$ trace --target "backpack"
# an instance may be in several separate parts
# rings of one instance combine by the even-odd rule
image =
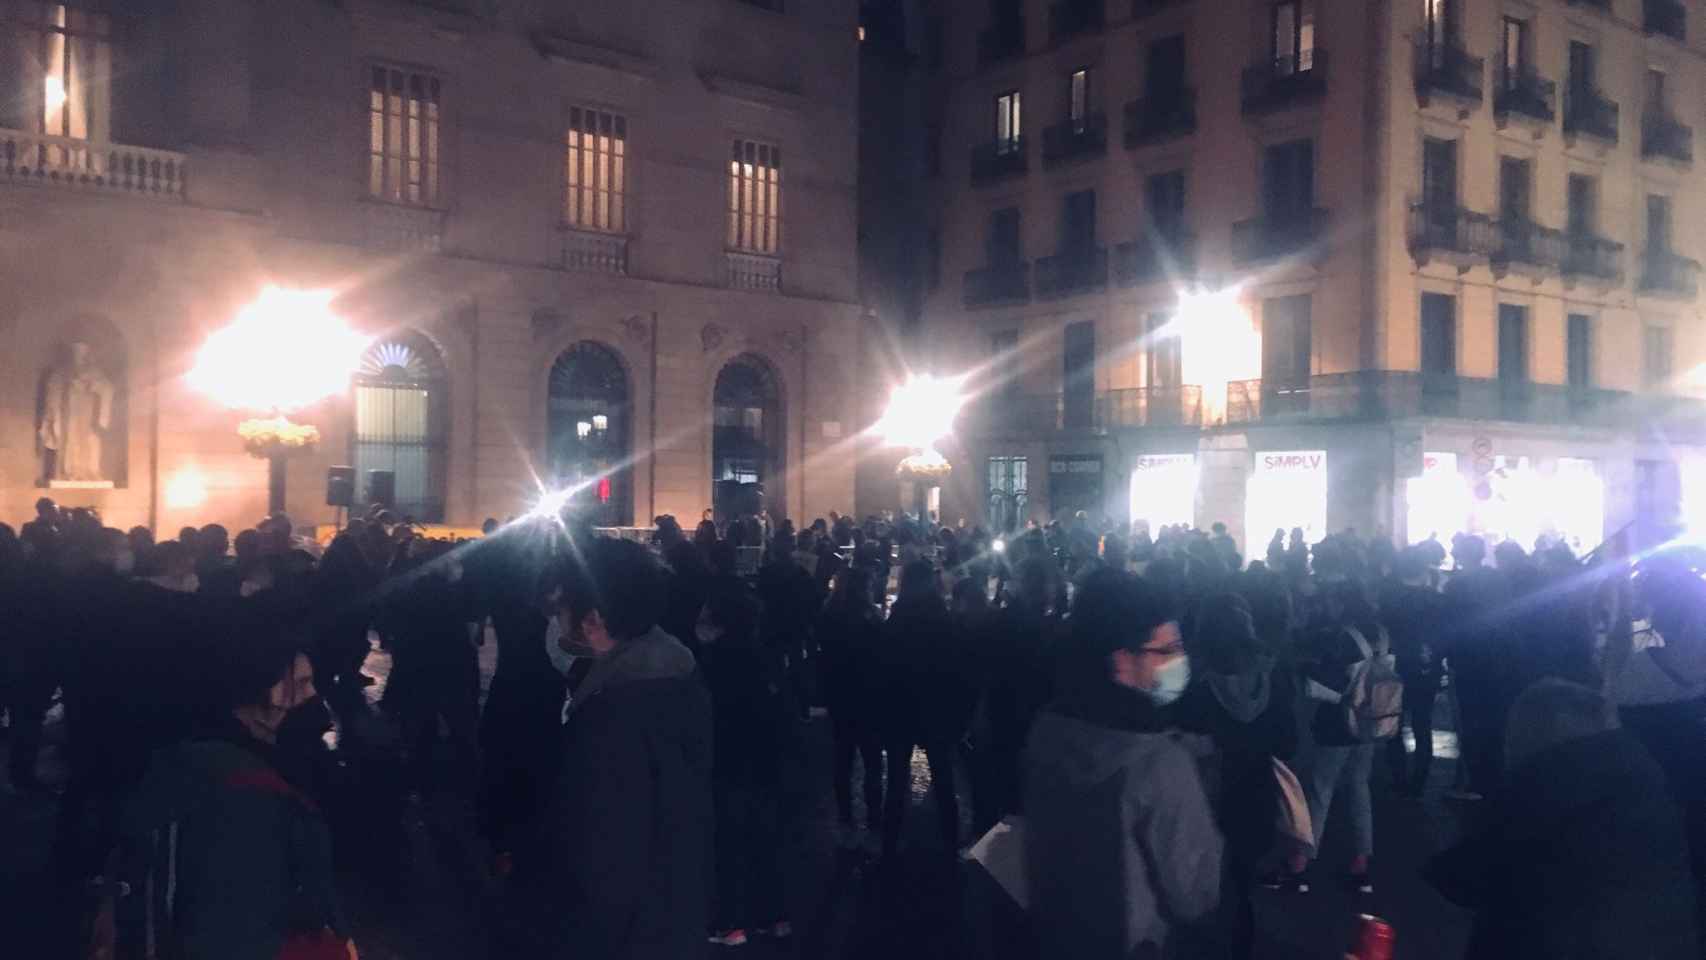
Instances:
[[[1392,655],[1375,656],[1365,637],[1354,627],[1347,626],[1346,630],[1356,642],[1364,657],[1351,668],[1350,679],[1340,701],[1349,734],[1357,743],[1390,739],[1400,732],[1402,717],[1404,684],[1396,672]]]

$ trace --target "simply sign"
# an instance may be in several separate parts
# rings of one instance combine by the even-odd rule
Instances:
[[[1146,455],[1136,457],[1133,466],[1134,471],[1147,471],[1171,468],[1194,466],[1195,462],[1195,454],[1164,454],[1160,455]]]
[[[1257,471],[1265,473],[1274,472],[1319,472],[1325,469],[1326,456],[1324,451],[1281,451],[1257,453]]]

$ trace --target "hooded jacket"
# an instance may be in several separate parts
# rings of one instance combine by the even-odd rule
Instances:
[[[1061,701],[1038,715],[1023,757],[1027,830],[1025,850],[1032,914],[1043,956],[1095,960],[1164,956],[1173,927],[1201,920],[1217,906],[1221,879],[1222,843],[1190,752],[1160,729],[1158,712],[1138,693],[1123,690],[1103,692],[1102,699],[1122,699],[1113,709],[1081,709]]]
[[[600,658],[579,687],[563,728],[563,762],[549,805],[545,827],[542,913],[547,955],[580,958],[679,958],[701,952],[707,923],[707,886],[711,832],[712,716],[710,702],[687,647],[655,627]]]
[[[1665,789],[1662,773],[1632,733],[1619,729],[1577,739],[1546,749],[1512,772],[1487,829],[1429,862],[1424,875],[1449,899],[1476,912],[1466,956],[1470,960],[1675,960],[1699,958],[1694,925],[1694,896],[1682,817]]]
[[[1173,708],[1173,721],[1185,731],[1208,736],[1215,748],[1205,764],[1205,784],[1226,842],[1228,858],[1248,871],[1269,851],[1274,839],[1275,815],[1278,801],[1273,759],[1289,762],[1296,747],[1295,688],[1290,672],[1267,661],[1248,673],[1229,675],[1203,672]]]

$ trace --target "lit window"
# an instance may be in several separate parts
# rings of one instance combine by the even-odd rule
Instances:
[[[776,146],[745,140],[734,140],[730,165],[728,246],[732,249],[773,255],[779,251],[780,151]]]
[[[1082,132],[1086,126],[1089,109],[1089,74],[1087,69],[1080,69],[1072,72],[1069,82],[1069,116],[1074,132]]]
[[[0,54],[10,65],[20,89],[28,92],[18,98],[19,116],[13,122],[34,133],[71,140],[106,141],[109,135],[111,68],[110,17],[82,10],[71,4],[35,3],[0,5],[12,19],[0,34]],[[79,146],[49,142],[27,148],[20,144],[16,162],[44,167],[102,172],[104,153]],[[25,148],[33,153],[24,157]]]
[[[1021,136],[1021,95],[1017,90],[998,96],[995,101],[995,133],[997,153],[1004,154],[1018,150]]]
[[[625,216],[627,186],[626,169],[626,118],[604,111],[571,107],[566,138],[564,223],[575,228],[621,233],[626,229]]]
[[[440,203],[440,124],[442,109],[440,80],[430,75],[378,66],[372,68],[370,95],[370,154],[369,195],[390,202],[432,207]]]
[[[1272,11],[1272,65],[1276,74],[1285,76],[1310,71],[1313,67],[1315,17],[1312,0],[1277,0]]]

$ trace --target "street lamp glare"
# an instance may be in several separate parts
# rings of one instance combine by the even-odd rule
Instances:
[[[322,290],[303,291],[267,286],[253,302],[240,309],[231,325],[209,335],[186,378],[190,386],[228,408],[263,411],[288,411],[306,407],[346,390],[371,339],[352,329],[330,308],[334,293]]]
[[[962,377],[910,376],[906,382],[895,388],[888,407],[876,426],[877,431],[887,445],[927,450],[952,432],[955,419],[965,400],[960,393]]]

